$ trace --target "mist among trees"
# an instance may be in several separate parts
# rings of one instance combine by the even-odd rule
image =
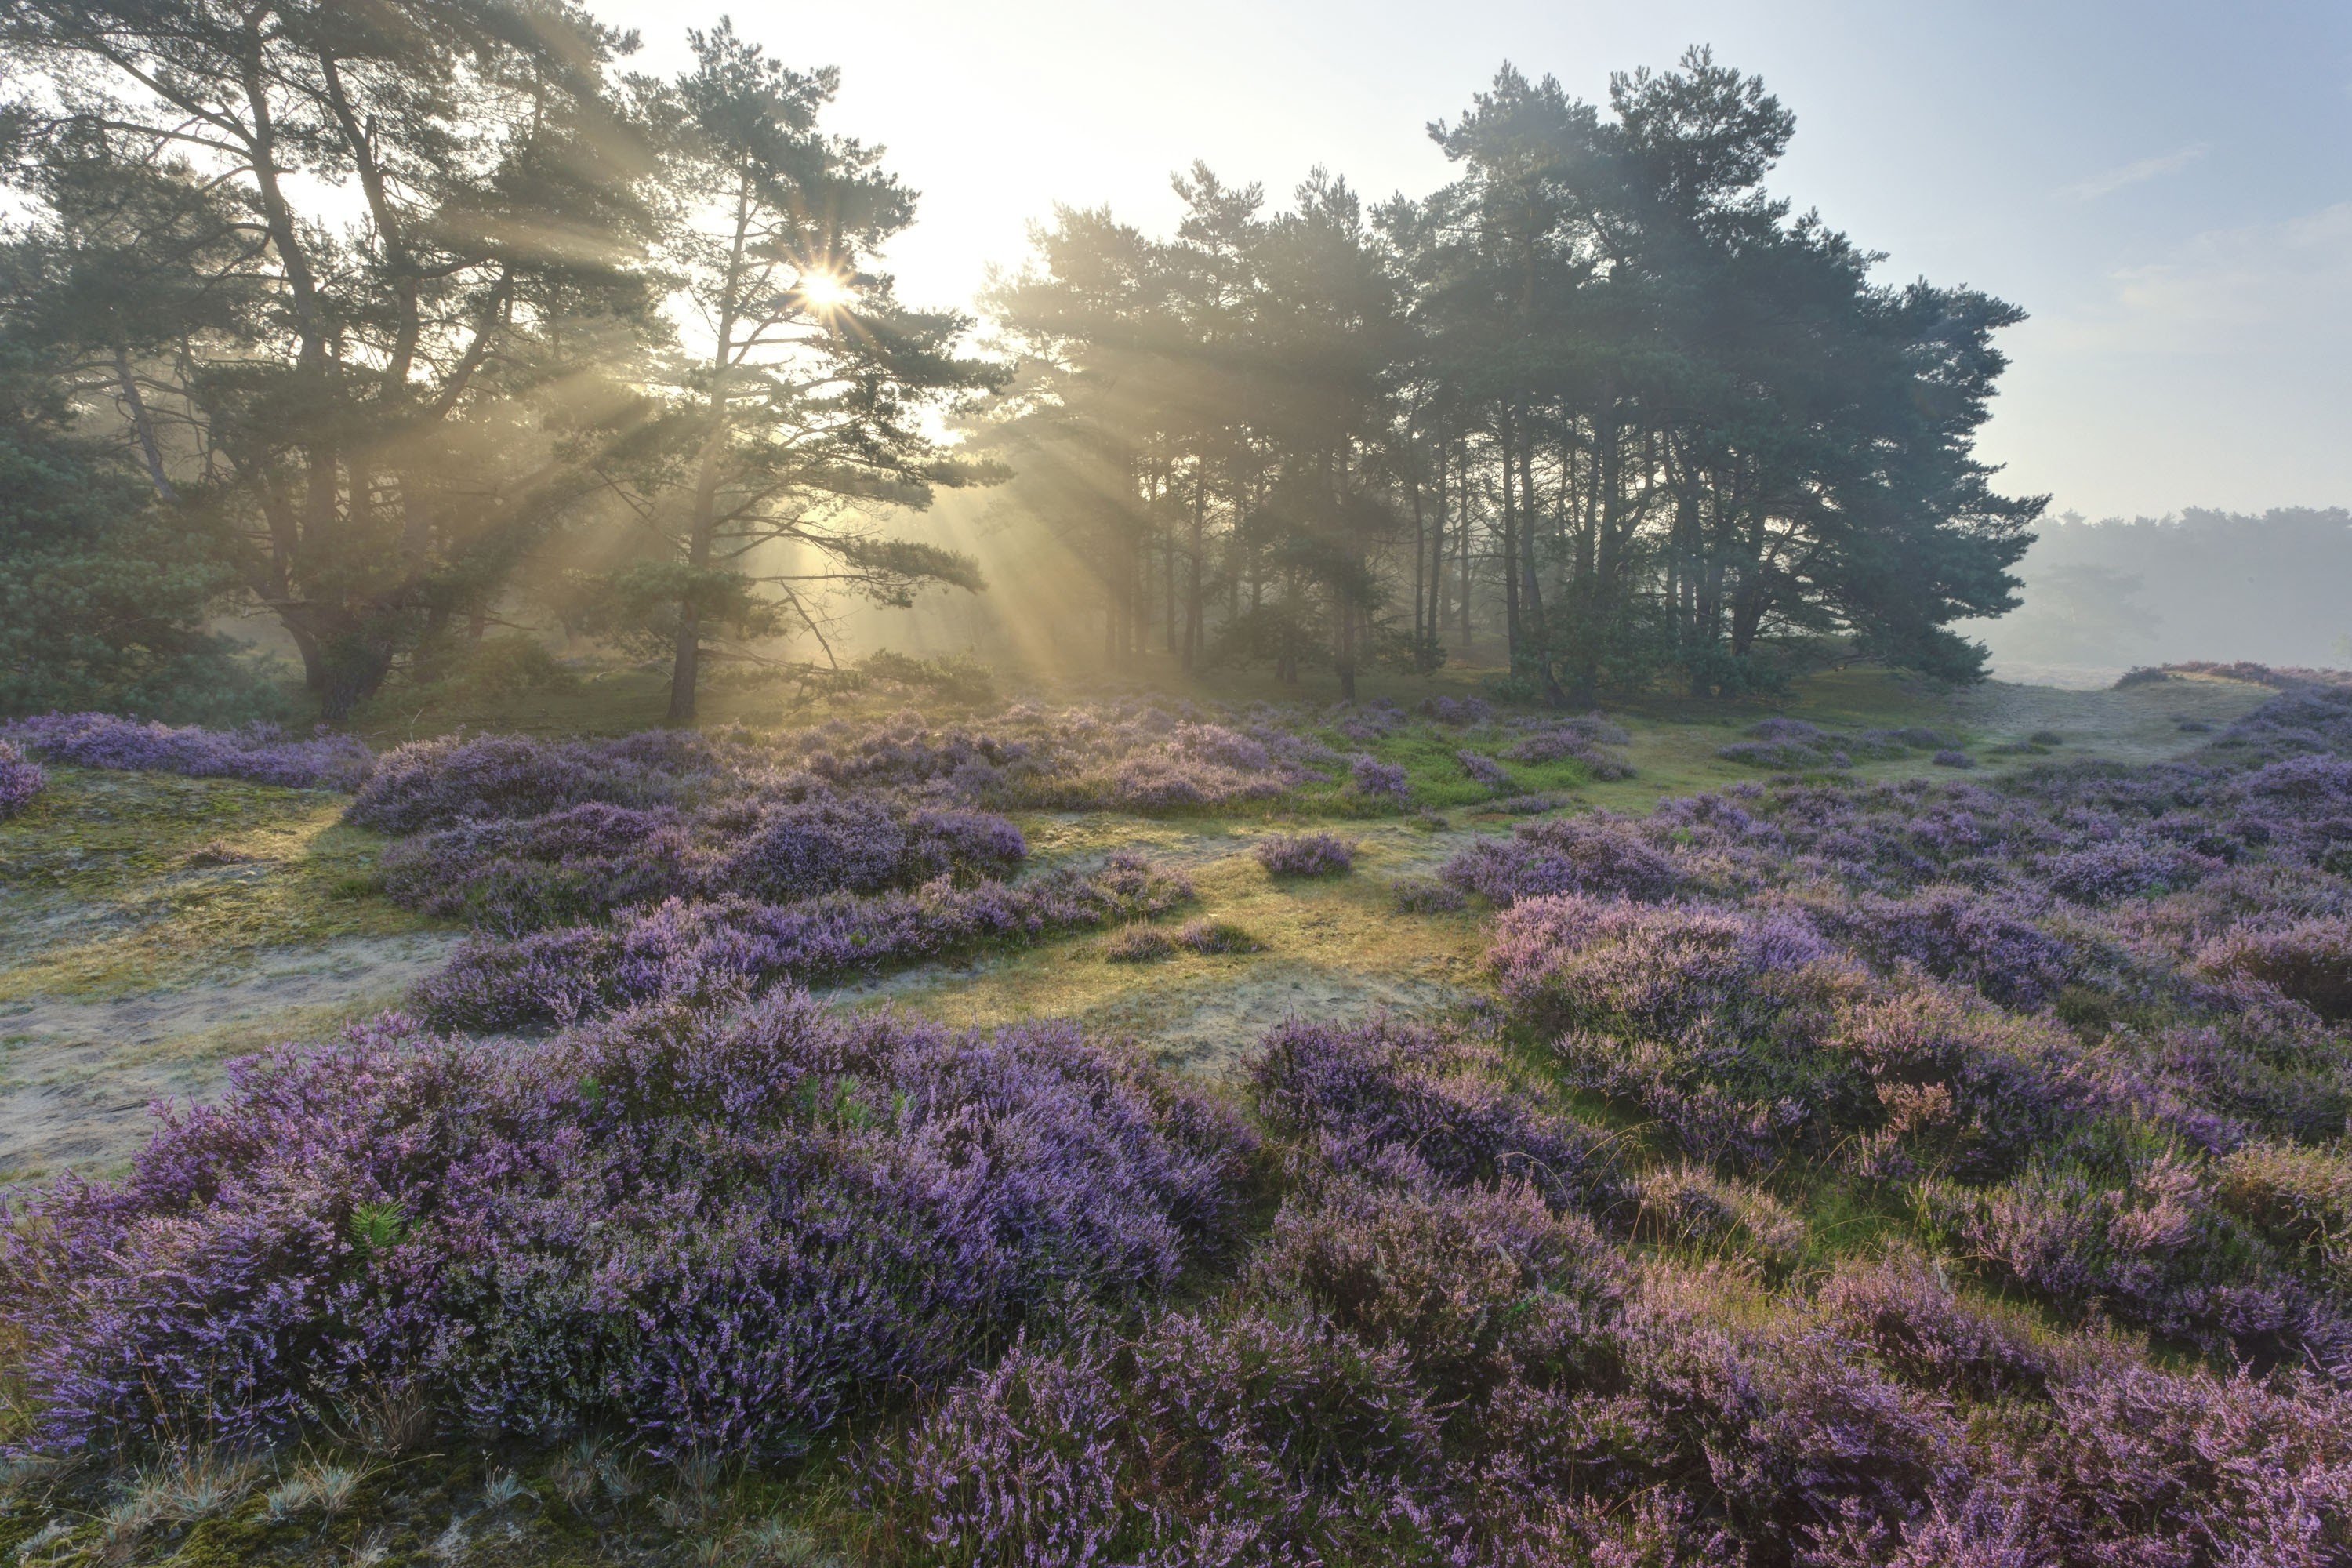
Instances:
[[[26,0],[0,36],[23,69],[5,121],[8,178],[22,212],[0,257],[12,451],[93,476],[11,506],[6,594],[31,600],[62,559],[129,558],[104,652],[22,626],[8,645],[7,702],[169,701],[167,673],[220,655],[205,620],[227,607],[274,616],[298,652],[310,701],[331,721],[512,626],[665,664],[681,723],[713,661],[827,661],[844,605],[991,590],[975,561],[927,532],[922,514],[940,489],[994,487],[991,526],[1063,564],[1005,607],[1118,664],[1147,656],[1329,675],[1347,698],[1365,668],[1501,665],[1508,692],[1559,704],[1648,687],[1725,694],[1770,688],[1810,661],[1868,658],[1955,680],[1981,674],[1984,651],[1951,627],[2007,610],[2042,500],[2002,495],[1972,448],[2004,362],[1992,339],[2021,312],[1969,288],[1877,280],[1872,252],[1766,188],[1795,119],[1759,81],[1696,49],[1672,69],[1618,75],[1600,105],[1507,66],[1460,113],[1430,125],[1457,177],[1428,195],[1370,201],[1339,173],[1315,170],[1283,201],[1199,165],[1174,177],[1184,214],[1172,234],[1147,234],[1105,210],[1059,210],[979,303],[982,319],[900,303],[882,257],[918,211],[878,153],[824,127],[834,73],[790,68],[724,22],[691,36],[693,64],[671,79],[627,70],[636,43],[569,5],[397,0],[360,12],[323,4]]]
[[[2289,666],[2340,666],[2352,657],[2352,513],[2343,509],[2291,508],[2248,515],[2192,508],[2172,517],[2089,521],[2072,513],[2046,521],[2018,569],[2024,582],[2022,605],[2014,614],[1978,630],[2000,659],[2024,665],[2103,669],[2195,659],[2247,660]]]

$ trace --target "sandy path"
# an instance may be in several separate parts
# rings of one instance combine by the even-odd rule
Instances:
[[[440,965],[457,939],[438,932],[345,940],[310,950],[278,950],[262,954],[249,968],[221,978],[117,999],[92,1001],[46,999],[0,1004],[0,1182],[26,1182],[68,1168],[100,1169],[120,1163],[137,1149],[152,1124],[147,1108],[157,1100],[200,1100],[219,1089],[227,1061],[279,1041],[325,1037],[352,1019],[394,1005],[409,987]]]

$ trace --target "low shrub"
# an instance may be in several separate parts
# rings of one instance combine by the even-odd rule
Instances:
[[[308,739],[292,738],[273,725],[257,724],[235,731],[170,726],[94,712],[36,716],[0,724],[0,739],[12,742],[52,761],[99,769],[172,773],[193,777],[225,777],[294,788],[356,789],[371,776],[374,756],[357,738],[323,732]]]
[[[2239,924],[2204,946],[2196,956],[2196,967],[2205,973],[2240,975],[2267,984],[2325,1018],[2336,1022],[2352,1020],[2352,918],[2313,918],[2284,926]]]
[[[1125,928],[1114,934],[1105,946],[1105,955],[1112,963],[1148,963],[1168,958],[1176,951],[1177,943],[1168,932],[1157,927],[1138,925]]]
[[[1575,1120],[1544,1111],[1515,1092],[1495,1047],[1382,1019],[1352,1028],[1292,1020],[1269,1033],[1252,1079],[1257,1107],[1271,1127],[1321,1148],[1345,1163],[1378,1165],[1388,1149],[1402,1149],[1441,1179],[1457,1184],[1519,1176],[1532,1183],[1558,1205],[1589,1195],[1603,1178],[1595,1137]]]
[[[1403,878],[1391,880],[1390,889],[1400,912],[1423,914],[1449,912],[1464,909],[1466,900],[1462,891],[1444,881],[1432,878]]]
[[[38,766],[28,760],[15,742],[0,742],[0,821],[19,815],[47,784],[47,773]]]
[[[1260,864],[1273,876],[1309,878],[1341,874],[1353,869],[1354,845],[1329,834],[1275,836],[1259,840],[1253,850]]]
[[[1648,845],[1634,824],[1606,813],[1517,826],[1509,841],[1480,840],[1451,858],[1439,873],[1445,882],[1505,907],[1528,898],[1567,893],[1657,899],[1668,897],[1683,884],[1685,875],[1667,856]]]
[[[1515,787],[1507,771],[1491,758],[1473,750],[1465,748],[1456,751],[1456,761],[1465,775],[1475,782],[1498,791],[1507,791]]]
[[[1234,922],[1202,917],[1187,921],[1172,933],[1172,940],[1176,945],[1203,955],[1244,954],[1264,951],[1265,944],[1245,929]]]
[[[1350,786],[1355,793],[1369,799],[1402,802],[1410,798],[1411,791],[1408,771],[1401,765],[1387,763],[1367,754],[1357,757],[1350,768]]]
[[[478,1431],[549,1438],[593,1425],[664,1454],[793,1452],[852,1411],[944,1379],[1075,1296],[1110,1303],[1146,1300],[1229,1240],[1241,1206],[1247,1134],[1210,1101],[1055,1025],[962,1036],[898,1016],[839,1016],[799,996],[776,996],[732,1017],[655,1009],[530,1046],[431,1038],[394,1016],[309,1054],[282,1049],[240,1065],[222,1101],[172,1120],[122,1182],[56,1185],[30,1200],[0,1243],[0,1312],[32,1352],[17,1370],[38,1396],[37,1447],[67,1454],[197,1429],[226,1442],[299,1432],[387,1384],[410,1388],[446,1422]]]
[[[1096,874],[1054,871],[1017,885],[987,882],[967,890],[933,883],[910,893],[825,895],[784,907],[732,900],[667,902],[621,915],[608,924],[555,928],[512,939],[475,938],[416,994],[424,1016],[440,1026],[498,1030],[545,1026],[653,1000],[719,1002],[786,979],[801,982],[943,957],[993,944],[1018,944],[1068,931],[1150,919],[1191,899],[1189,882],[1121,857]]]

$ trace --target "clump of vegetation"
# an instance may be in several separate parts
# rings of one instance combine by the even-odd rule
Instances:
[[[1342,874],[1353,868],[1354,845],[1331,834],[1306,835],[1282,835],[1261,839],[1254,848],[1255,857],[1270,874],[1279,877],[1314,878]]]
[[[1265,944],[1244,928],[1234,922],[1202,917],[1185,922],[1171,936],[1177,945],[1195,952],[1209,955],[1250,953],[1264,951]]]
[[[1138,925],[1123,928],[1105,944],[1105,955],[1112,963],[1150,963],[1171,956],[1177,950],[1177,943],[1168,931],[1155,926]]]
[[[47,785],[47,774],[40,767],[26,759],[20,747],[10,742],[0,741],[0,821],[20,814]]]

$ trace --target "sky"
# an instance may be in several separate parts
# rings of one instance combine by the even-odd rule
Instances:
[[[2091,517],[2352,504],[2352,0],[1799,0],[1776,5],[1571,0],[1212,0],[1115,5],[1076,0],[868,0],[857,5],[745,6],[736,26],[794,66],[837,65],[843,79],[831,128],[887,147],[889,166],[921,195],[918,223],[887,258],[908,303],[966,305],[992,266],[1016,267],[1054,205],[1100,205],[1152,231],[1173,224],[1169,174],[1202,158],[1233,183],[1262,182],[1278,198],[1318,163],[1345,175],[1370,198],[1428,193],[1451,176],[1424,127],[1461,112],[1504,60],[1600,102],[1612,70],[1668,66],[1692,43],[1762,79],[1797,116],[1796,139],[1771,187],[1886,257],[1879,277],[1984,288],[2030,312],[2001,342],[2013,361],[1979,446],[2010,489]],[[604,19],[644,33],[638,68],[672,70],[684,60],[684,29],[719,12],[646,0],[589,0]]]

